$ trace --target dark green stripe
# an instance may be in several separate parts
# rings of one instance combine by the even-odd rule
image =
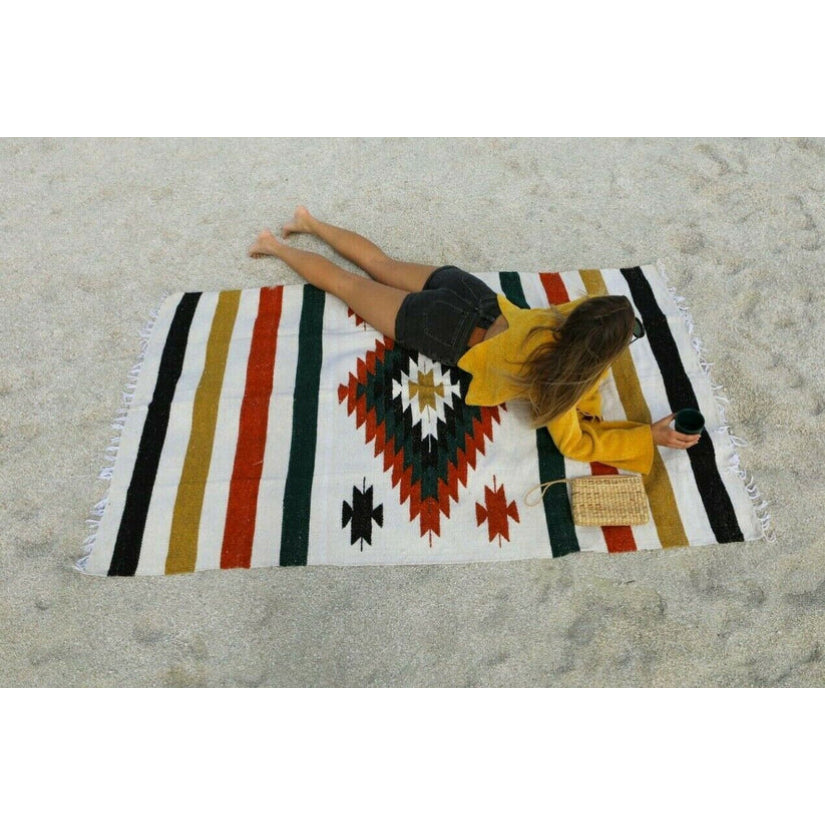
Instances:
[[[556,484],[546,489],[543,498],[544,511],[553,557],[566,555],[570,553],[579,552],[580,548],[575,531],[570,503],[566,484]],[[542,484],[566,477],[564,459],[552,439],[546,426],[536,430],[536,437],[540,480]]]
[[[500,272],[499,275],[503,293],[511,303],[525,309],[529,309],[521,284],[520,276],[518,272]]]
[[[316,449],[320,375],[322,360],[322,335],[325,293],[310,285],[304,285],[299,332],[299,344],[293,405],[293,418],[291,448],[284,495],[280,558],[280,566],[306,565],[308,552],[311,497]]]
[[[580,549],[573,522],[570,504],[565,485],[559,484],[548,488],[543,497],[543,503],[547,528],[551,546],[552,555],[556,557],[579,551]],[[545,426],[536,430],[536,441],[540,480],[542,484],[565,477],[565,465],[563,457],[550,436]],[[500,272],[500,280],[504,296],[514,304],[523,308],[529,308],[521,285],[520,275],[516,272]]]

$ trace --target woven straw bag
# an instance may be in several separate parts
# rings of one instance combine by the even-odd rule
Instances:
[[[574,523],[579,526],[611,526],[642,525],[647,523],[650,517],[648,501],[641,477],[636,475],[608,475],[606,476],[585,476],[559,480],[538,485],[528,492],[525,501],[529,506],[537,506],[547,488],[559,483],[569,482],[572,514]],[[539,501],[529,502],[528,498],[537,489],[541,490]]]

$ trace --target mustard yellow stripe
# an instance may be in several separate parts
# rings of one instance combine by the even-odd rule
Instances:
[[[643,480],[650,504],[651,512],[656,528],[662,547],[685,546],[689,544],[681,519],[672,485],[658,450],[654,450],[654,458],[651,472]],[[622,405],[629,420],[650,424],[652,420],[630,352],[626,349],[612,365],[612,371]],[[590,298],[609,294],[600,270],[580,270],[580,275]]]
[[[192,418],[192,428],[177,495],[173,516],[170,540],[165,570],[167,574],[194,571],[197,557],[198,537],[205,491],[214,442],[219,402],[226,366],[230,341],[240,301],[240,291],[224,291],[220,293],[207,344],[204,370],[195,395]]]

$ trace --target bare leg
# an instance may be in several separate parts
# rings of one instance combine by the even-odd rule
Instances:
[[[272,255],[283,261],[311,284],[339,298],[370,325],[386,336],[395,338],[395,321],[400,306],[408,292],[369,279],[343,269],[322,256],[312,252],[296,249],[278,241],[268,229],[260,234],[248,253],[253,259]]]
[[[284,239],[294,233],[306,233],[314,235],[328,244],[339,254],[366,272],[377,281],[409,292],[421,291],[427,279],[437,267],[430,265],[402,262],[389,257],[376,245],[364,237],[354,232],[325,223],[313,217],[304,206],[298,206],[292,221],[283,227]]]

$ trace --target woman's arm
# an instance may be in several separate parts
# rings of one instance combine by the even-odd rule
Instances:
[[[675,415],[671,414],[651,425],[626,421],[616,421],[606,422],[596,418],[586,418],[575,408],[548,423],[547,427],[558,449],[567,457],[584,462],[596,461],[619,468],[645,474],[650,472],[653,460],[654,445],[663,446],[675,449],[687,449],[695,445],[701,436],[682,435],[669,427]]]
[[[655,449],[650,425],[626,421],[605,422],[595,418],[585,418],[574,408],[548,423],[547,428],[560,452],[569,458],[584,462],[596,461],[619,468],[644,474],[650,472]]]

